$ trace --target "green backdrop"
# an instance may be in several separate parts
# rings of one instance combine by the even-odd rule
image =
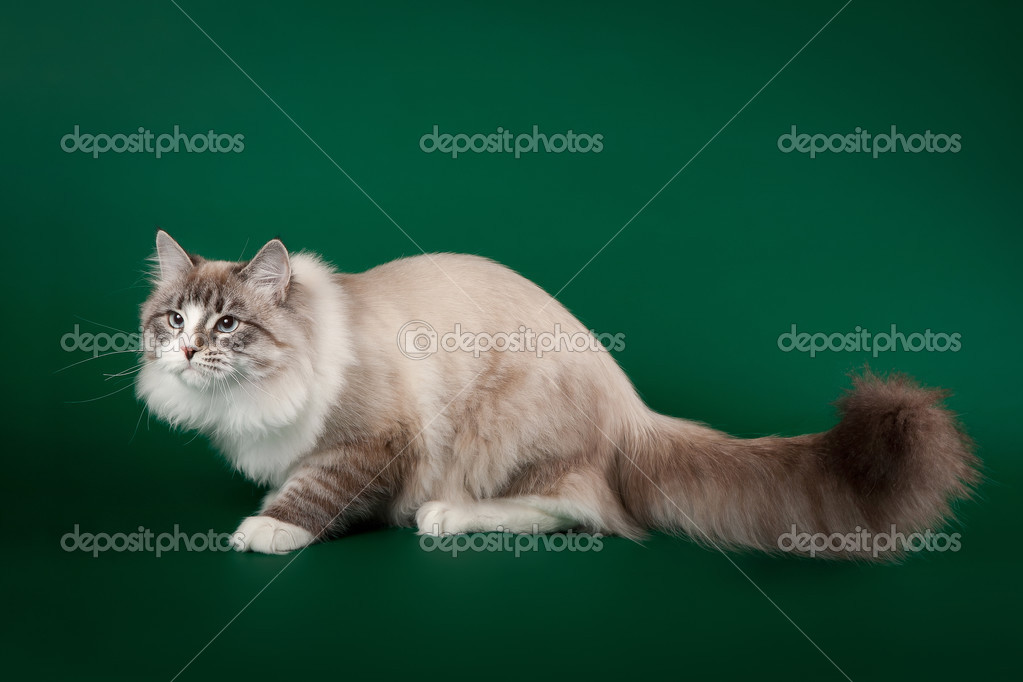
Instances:
[[[654,4],[288,3],[186,1],[28,4],[6,7],[0,28],[3,152],[5,399],[3,667],[23,679],[173,679],[295,678],[532,679],[629,677],[891,679],[1009,678],[1020,639],[1018,569],[1020,357],[1020,8],[1017,4],[887,2],[838,2]],[[600,552],[465,553],[456,557],[422,550],[411,529],[375,530],[284,558],[217,552],[64,552],[60,539],[75,527],[92,533],[229,531],[258,504],[261,492],[228,469],[205,442],[146,419],[128,387],[131,379],[105,376],[132,367],[131,353],[80,362],[90,355],[60,348],[66,333],[132,330],[146,290],[141,276],[157,225],[209,258],[247,257],[276,234],[353,272],[420,250],[467,252],[493,257],[539,283],[558,297],[589,326],[627,337],[616,356],[652,407],[745,436],[826,430],[848,372],[862,366],[901,370],[955,392],[950,402],[976,440],[989,477],[975,500],[960,506],[961,551],[918,555],[899,566],[872,566],[747,555],[726,557],[683,540],[656,537],[641,545],[609,538]],[[783,353],[776,340],[794,324],[809,332],[884,331],[959,333],[959,352]],[[447,133],[529,132],[601,134],[601,152],[424,154],[418,141],[435,126]],[[245,135],[241,153],[67,153],[60,143],[76,127],[93,134],[188,131]],[[960,135],[958,153],[781,153],[777,140],[794,126],[806,133],[900,132]],[[685,169],[628,223],[684,164]]]

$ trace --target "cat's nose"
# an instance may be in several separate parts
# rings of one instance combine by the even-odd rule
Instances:
[[[189,362],[193,356],[199,349],[191,346],[186,346],[182,348],[186,358]]]

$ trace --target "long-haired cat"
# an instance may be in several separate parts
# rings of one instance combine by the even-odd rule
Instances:
[[[648,528],[683,533],[718,547],[775,550],[784,533],[858,533],[862,530],[915,532],[944,523],[956,498],[967,497],[978,476],[972,446],[942,402],[943,394],[896,375],[885,380],[866,373],[839,403],[841,421],[828,432],[791,438],[737,439],[700,424],[655,413],[641,401],[626,375],[599,343],[541,353],[493,349],[477,353],[438,347],[428,336],[408,353],[397,333],[411,322],[490,335],[553,332],[590,338],[585,327],[538,286],[495,262],[475,256],[440,254],[401,259],[360,274],[340,274],[313,254],[290,254],[280,240],[269,241],[249,262],[212,261],[188,254],[166,232],[157,233],[153,292],[141,308],[142,327],[156,342],[147,349],[136,389],[154,414],[172,424],[205,433],[238,471],[271,489],[257,515],[244,519],[236,535],[238,549],[280,554],[341,535],[356,522],[374,518],[432,534],[496,531],[544,533],[574,528],[640,539]],[[873,558],[865,551],[835,551],[833,555]]]

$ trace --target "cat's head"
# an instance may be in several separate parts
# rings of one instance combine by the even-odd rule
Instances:
[[[152,276],[153,290],[141,309],[141,323],[145,338],[144,359],[148,376],[156,371],[168,381],[180,381],[199,390],[216,390],[216,384],[255,380],[274,374],[285,366],[296,335],[307,325],[292,303],[297,293],[288,252],[281,240],[271,240],[248,262],[212,261],[188,253],[162,229],[157,234]]]

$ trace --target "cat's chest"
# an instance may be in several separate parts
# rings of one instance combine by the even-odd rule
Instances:
[[[209,405],[209,409],[213,414],[213,427],[210,432],[214,444],[237,470],[256,483],[280,483],[294,464],[303,457],[313,451],[323,429],[325,405],[307,394],[301,397],[293,390],[291,402],[264,399],[263,394],[235,396],[231,400]]]
[[[266,430],[246,430],[230,433],[220,432],[213,437],[214,443],[234,467],[254,482],[280,484],[296,462],[313,451],[318,439],[319,425],[311,422],[308,418],[301,418],[294,423]]]

